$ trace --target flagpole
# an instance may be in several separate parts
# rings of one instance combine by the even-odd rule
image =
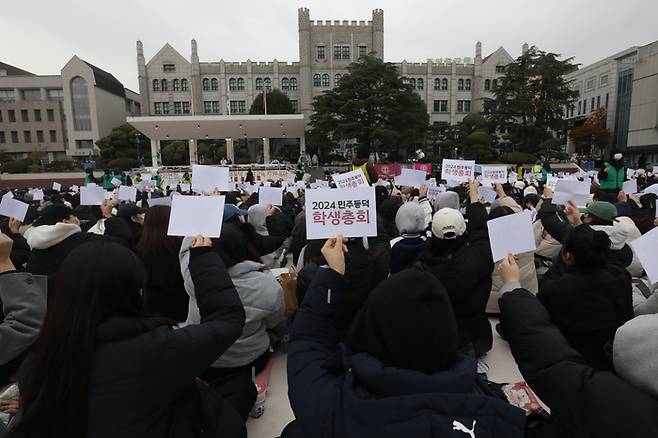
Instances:
[[[266,99],[267,93],[267,88],[265,84],[263,87],[263,100],[264,110],[264,114],[267,115],[267,97]]]

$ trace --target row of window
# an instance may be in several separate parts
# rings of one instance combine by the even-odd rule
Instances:
[[[43,120],[42,115],[42,111],[39,109],[34,109],[32,118],[30,121],[30,111],[26,109],[20,110],[21,121],[24,122],[42,122]],[[12,109],[7,110],[7,121],[13,123],[17,122],[16,115],[16,111]],[[53,109],[46,109],[46,117],[48,122],[54,122],[55,118],[55,114]],[[0,122],[3,122],[4,120],[3,112],[0,110]]]
[[[449,111],[448,106],[448,100],[433,100],[433,112],[438,113],[446,113]],[[457,113],[467,113],[471,111],[471,100],[457,100]]]
[[[23,133],[23,143],[32,143],[33,141],[32,131],[26,130]],[[44,130],[36,130],[36,143],[45,143]],[[11,143],[15,144],[19,143],[19,131],[10,131]],[[49,143],[57,143],[57,130],[49,130]],[[0,144],[5,144],[7,141],[5,131],[0,131]]]
[[[22,100],[29,101],[42,100],[41,89],[25,89],[20,91],[19,89]],[[46,99],[52,101],[63,101],[64,97],[63,90],[61,89],[46,89]],[[3,90],[0,90],[0,101],[15,101],[16,99],[15,93],[13,89],[8,90],[7,89]]]
[[[403,82],[418,90],[424,90],[424,82],[423,78],[402,78]],[[434,84],[434,90],[448,90],[449,82],[448,78],[435,78],[433,82]],[[471,79],[458,79],[457,84],[457,89],[460,91],[466,91],[471,90],[472,83]]]
[[[172,79],[172,91],[189,91],[189,84],[187,79]],[[152,87],[153,91],[169,91],[169,81],[166,79],[158,80],[160,79],[154,79],[152,82]]]
[[[343,44],[333,44],[333,60],[351,60],[351,46]],[[326,50],[325,45],[321,44],[316,46],[316,60],[320,61],[324,61],[326,58]],[[362,44],[358,46],[358,54],[359,58],[365,57],[368,53],[368,49],[366,45]]]
[[[174,114],[190,114],[190,101],[177,101],[173,103],[173,108]],[[154,102],[154,114],[158,115],[163,114],[170,114],[170,109],[171,107],[170,102]]]
[[[588,110],[588,99],[583,100],[578,102],[578,115],[583,115],[587,114]],[[601,107],[601,97],[600,95],[595,98],[593,97],[591,98],[590,111],[593,111]],[[571,105],[570,108],[567,108],[566,115],[568,117],[574,117],[575,105]],[[608,108],[609,102],[609,93],[606,93],[605,97],[604,106],[606,108]]]

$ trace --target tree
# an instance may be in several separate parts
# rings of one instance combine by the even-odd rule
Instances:
[[[276,88],[267,92],[267,114],[294,114],[294,109],[292,103],[286,94]],[[252,114],[265,114],[263,102],[263,94],[262,92],[257,95],[252,104],[249,113]]]
[[[188,142],[184,141],[180,141],[176,140],[167,142],[162,148],[162,157],[164,165],[180,165],[189,163],[189,147]]]
[[[101,160],[100,166],[104,166],[113,160],[121,158],[131,158],[136,165],[140,159],[144,162],[150,161],[151,157],[150,145],[147,142],[147,138],[131,125],[127,123],[113,129],[110,134],[98,140],[95,144],[100,148]]]
[[[612,134],[606,126],[607,120],[607,109],[602,107],[597,109],[591,113],[582,126],[572,128],[569,132],[569,139],[573,142],[584,152],[591,153],[593,148],[597,149],[602,156],[606,148],[609,144],[612,138]]]
[[[564,75],[576,69],[572,58],[561,60],[559,54],[543,52],[534,46],[505,68],[505,76],[499,79],[500,84],[493,90],[494,98],[484,100],[484,112],[497,129],[508,133],[512,145],[528,152],[536,151],[540,143],[552,136],[551,131],[557,132],[567,128],[563,117],[565,108],[571,105],[578,96],[578,92],[571,89],[568,82],[564,79]]]
[[[200,164],[218,164],[226,155],[226,146],[224,140],[199,140],[197,143],[197,151]]]
[[[423,142],[426,133],[429,119],[424,104],[417,93],[399,77],[397,68],[392,63],[386,63],[372,55],[368,55],[347,66],[348,73],[343,75],[338,86],[314,98],[310,125],[317,135],[322,135],[334,141],[356,139],[359,145],[371,151],[392,150],[404,146]]]
[[[489,133],[481,130],[477,130],[466,136],[464,143],[463,154],[465,159],[474,160],[481,162],[485,162],[493,160],[496,154],[492,146],[492,139]]]

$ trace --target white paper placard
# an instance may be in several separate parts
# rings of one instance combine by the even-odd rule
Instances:
[[[2,199],[8,198],[10,199],[14,198],[14,196],[11,190],[9,191],[2,196]]]
[[[183,192],[189,192],[191,188],[191,185],[186,183],[181,183],[180,185],[179,183],[180,189]]]
[[[192,165],[192,190],[198,193],[211,193],[216,189],[223,191],[230,191],[229,180],[229,167],[223,167],[203,165]]]
[[[558,180],[556,185],[552,202],[555,205],[567,205],[568,201],[571,201],[578,206],[585,206],[589,200],[590,190],[591,185],[589,181],[582,181],[561,179],[563,180]]]
[[[435,199],[439,194],[445,192],[447,188],[443,185],[431,185],[429,186],[428,187],[428,192],[427,197],[430,199]]]
[[[32,199],[35,201],[39,201],[44,199],[44,195],[43,190],[39,189],[33,189],[29,192],[32,194]]]
[[[336,184],[337,188],[352,188],[369,185],[363,172],[361,168],[348,172],[340,174],[336,174],[332,175],[332,178]]]
[[[498,183],[503,184],[507,182],[507,166],[489,166],[481,165],[481,169],[482,179],[484,182],[493,184]]]
[[[113,199],[114,193],[110,191],[106,191],[104,195],[105,200]]]
[[[336,237],[339,233],[346,237],[365,237],[377,235],[377,223],[375,193],[375,187],[358,187],[350,189],[339,189],[311,190],[306,192],[305,210],[307,239],[310,240]]]
[[[52,187],[52,189],[59,192],[61,189],[61,184],[56,182],[53,182]]]
[[[271,187],[264,187],[260,187],[258,192],[259,194],[258,200],[260,205],[265,205],[282,206],[283,188]]]
[[[651,282],[654,283],[658,283],[658,257],[655,255],[658,248],[658,228],[653,229],[639,238],[630,243],[630,245],[639,259]]]
[[[101,187],[88,185],[80,188],[80,205],[101,205],[105,199],[105,190]]]
[[[296,181],[295,186],[298,189],[304,189],[306,186],[305,182],[303,181]]]
[[[479,199],[484,198],[485,202],[491,204],[496,199],[497,195],[496,191],[489,187],[485,186],[480,186],[479,188],[478,186],[478,191],[477,195]]]
[[[115,177],[116,178],[112,178],[111,183],[116,187],[117,187],[121,186],[122,182],[121,180]]]
[[[172,205],[172,198],[167,196],[168,197],[161,197],[148,199],[148,203],[149,207],[160,206],[167,206],[171,207]]]
[[[515,255],[535,250],[536,246],[532,224],[532,213],[528,211],[507,215],[487,222],[488,231],[493,259],[496,262],[506,257],[509,252]]]
[[[130,201],[135,202],[137,197],[137,188],[132,186],[120,186],[119,188],[118,199],[121,201]]]
[[[653,171],[651,172],[655,175],[658,175],[658,166],[653,166]]]
[[[421,185],[427,184],[426,179],[427,173],[423,170],[411,169],[407,169],[403,168],[400,175],[395,177],[395,185],[402,187],[409,187],[420,188]]]
[[[0,215],[15,219],[21,222],[25,221],[25,217],[29,206],[27,203],[14,199],[5,195],[0,202]]]
[[[172,200],[171,210],[168,229],[168,235],[173,236],[190,236],[219,237],[221,233],[224,206],[225,200],[225,196],[175,196]]]
[[[316,179],[315,181],[316,187],[323,187],[328,188],[329,186],[329,182],[324,180]]]
[[[626,170],[626,176],[627,178],[631,178],[636,174],[636,170],[628,168]]]
[[[155,181],[148,179],[150,180],[143,180],[139,183],[138,187],[140,191],[141,191],[147,188],[156,186],[155,185]]]
[[[459,160],[443,159],[441,179],[448,181],[457,181],[462,182],[472,180],[475,178],[474,174],[475,160]]]
[[[637,181],[638,180],[632,179],[631,180],[625,181],[623,184],[622,191],[627,194],[634,194],[638,192]]]

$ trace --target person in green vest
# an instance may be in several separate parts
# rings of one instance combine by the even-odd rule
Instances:
[[[190,177],[188,172],[185,172],[182,177],[182,178],[181,182],[184,184],[191,184],[191,177]]]
[[[156,173],[151,179],[155,181],[155,184],[157,188],[161,188],[161,184],[162,182],[160,174],[156,170]]]
[[[84,185],[86,186],[91,183],[95,183],[95,179],[93,174],[93,170],[92,169],[88,169],[85,174],[84,181]]]
[[[534,174],[538,174],[542,172],[542,166],[540,161],[536,161],[538,162],[532,167],[532,173]]]
[[[133,178],[133,186],[138,186],[141,181],[142,181],[141,175],[142,174],[138,172]]]
[[[547,182],[549,176],[552,176],[552,169],[550,165],[550,163],[547,159],[541,166],[540,172],[541,174],[541,183],[544,184]]]
[[[516,166],[517,181],[524,181],[525,170],[523,165],[522,163],[518,163]]]
[[[624,183],[626,175],[623,159],[623,154],[619,152],[612,152],[609,160],[604,163],[599,173],[599,181],[601,190],[608,194],[611,199],[615,200]]]
[[[114,186],[111,181],[114,177],[112,172],[111,171],[106,169],[103,176],[102,181],[102,185],[105,190],[113,190]]]

